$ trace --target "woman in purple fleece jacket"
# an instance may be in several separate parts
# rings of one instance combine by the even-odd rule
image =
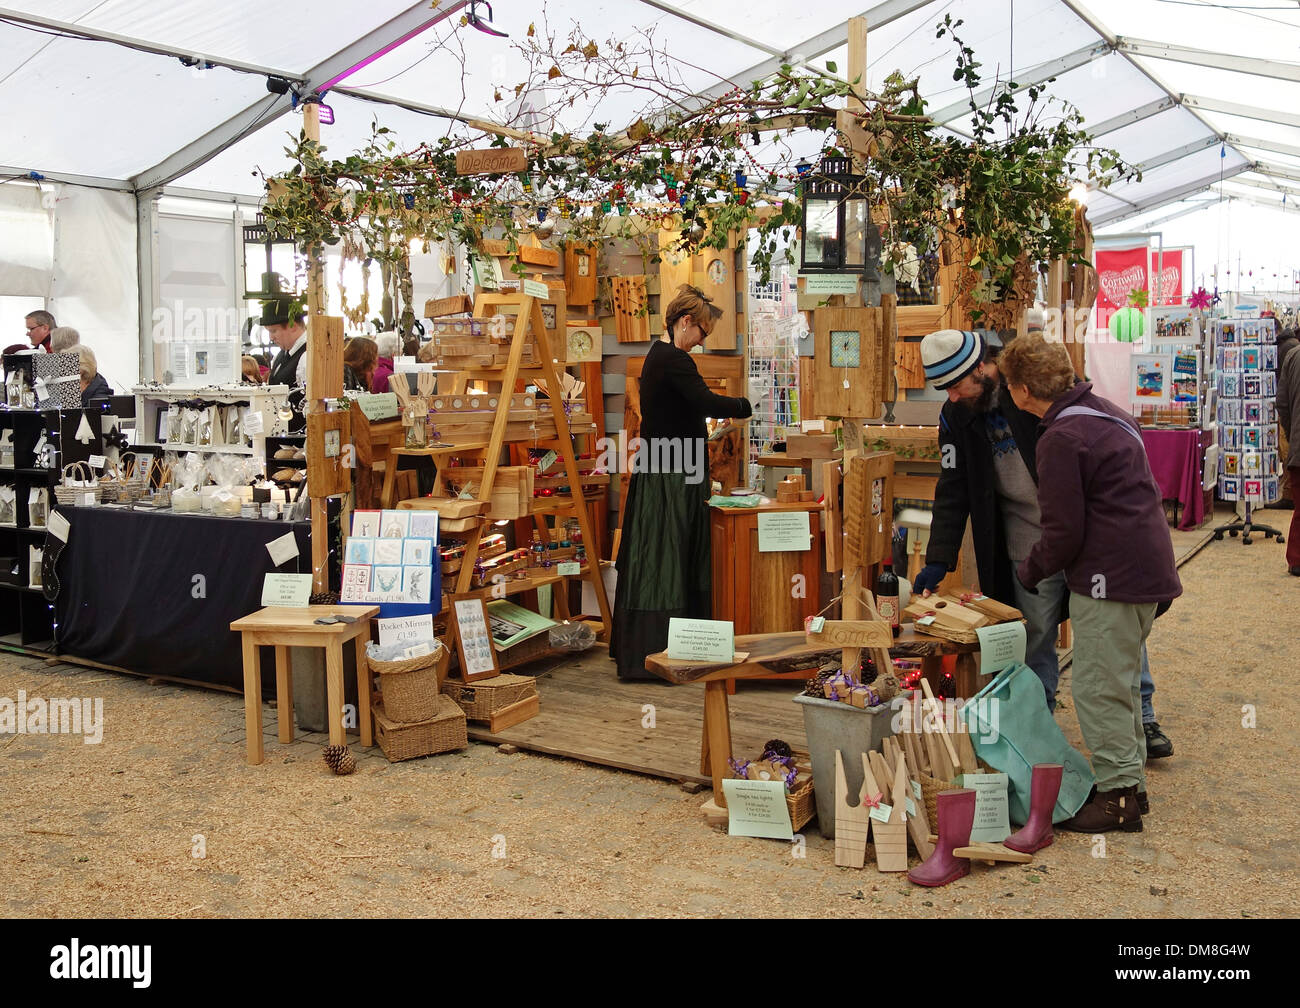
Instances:
[[[1095,797],[1062,827],[1092,834],[1114,829],[1141,831],[1140,806],[1146,805],[1145,750],[1139,689],[1141,652],[1159,607],[1182,594],[1160,493],[1150,470],[1141,436],[1127,412],[1093,393],[1091,382],[1075,383],[1072,365],[1064,346],[1030,334],[1015,339],[998,361],[1017,407],[1042,418],[1037,449],[1038,491],[1042,519],[1040,540],[1016,572],[1021,584],[1032,586],[1053,572],[1064,570],[1070,591],[1069,610],[1075,639],[1072,692],[1083,738],[1091,753],[1097,784]]]

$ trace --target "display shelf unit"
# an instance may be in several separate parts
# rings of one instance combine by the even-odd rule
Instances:
[[[266,439],[286,435],[286,423],[279,416],[281,407],[287,403],[290,389],[285,385],[269,386],[243,385],[205,388],[179,388],[155,386],[136,386],[132,391],[136,398],[137,447],[165,452],[210,454],[234,454],[266,458]],[[176,433],[165,429],[159,422],[171,406],[185,403],[202,403],[217,406],[244,406],[240,418],[246,418],[249,413],[261,413],[263,428],[259,434],[242,437],[238,443],[200,445],[163,439],[165,434]]]
[[[100,413],[94,410],[22,409],[0,409],[0,435],[11,429],[14,448],[14,468],[0,468],[0,484],[15,487],[15,525],[0,526],[0,643],[52,653],[55,649],[54,616],[39,587],[30,586],[29,548],[43,546],[47,534],[44,525],[32,526],[29,504],[33,490],[46,488],[49,508],[55,505],[54,487],[60,482],[63,465],[84,461],[103,452],[100,431]],[[51,468],[36,467],[35,448],[43,434],[56,449]],[[75,439],[84,415],[92,436],[87,444]]]
[[[532,379],[542,379],[552,394],[561,389],[539,301],[526,293],[504,294],[480,294],[476,300],[473,317],[484,318],[500,313],[514,316],[513,335],[508,361],[502,365],[461,370],[453,376],[450,395],[463,395],[470,381],[496,385],[501,393],[508,393]],[[503,450],[520,442],[507,436],[509,408],[499,409],[485,447],[457,446],[454,453],[432,455],[437,468],[435,494],[444,493],[443,469],[449,457],[476,454],[482,458],[483,471],[477,496],[490,501]],[[597,563],[589,563],[587,569],[578,575],[534,575],[498,586],[513,595],[576,577],[591,582],[599,604],[601,620],[599,635],[604,639],[612,629],[612,611]],[[529,445],[553,444],[570,487],[582,487],[571,428],[560,399],[538,400],[538,408],[548,407],[555,422],[556,438],[529,440]],[[536,522],[544,523],[547,516],[571,516],[577,520],[584,543],[596,544],[587,494],[535,499],[529,509]],[[468,594],[486,518],[479,521],[466,537],[466,550],[456,580],[455,594]],[[540,363],[533,365],[523,364],[523,346],[535,339]],[[568,618],[567,591],[555,594],[559,618]],[[491,586],[473,591],[488,594]],[[605,488],[592,487],[602,495]]]
[[[277,486],[290,489],[300,487],[305,480],[307,463],[305,455],[306,434],[298,435],[278,435],[270,436],[265,439],[265,453],[264,457],[265,473],[269,480],[275,472],[286,469],[302,472],[303,478],[297,481],[289,480],[274,480]],[[274,457],[276,452],[286,447],[304,450],[304,458],[278,459]]]

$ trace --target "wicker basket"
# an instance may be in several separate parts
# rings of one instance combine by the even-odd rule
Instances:
[[[428,720],[407,724],[392,722],[381,706],[373,709],[375,740],[390,762],[394,762],[462,749],[468,746],[467,726],[464,714],[456,704],[448,698],[439,696],[437,715]]]
[[[813,781],[809,779],[804,785],[794,792],[787,793],[786,798],[793,830],[797,832],[815,817],[817,813]]]
[[[458,681],[444,682],[440,691],[457,703],[464,712],[467,718],[478,721],[489,721],[492,714],[514,704],[537,695],[535,677],[505,674],[467,684]]]
[[[87,494],[91,494],[95,502],[101,501],[101,486],[93,480],[93,474],[88,466],[83,462],[73,462],[63,468],[63,482],[55,488],[55,496],[58,504],[66,506],[77,504]],[[71,480],[86,481],[91,485],[81,486],[69,485]]]
[[[922,772],[919,775],[923,798],[929,823],[932,832],[937,831],[936,796],[941,792],[958,788],[958,782],[947,780],[940,780]]]
[[[424,721],[435,717],[439,709],[439,673],[445,674],[449,655],[445,647],[440,646],[438,650],[427,655],[396,661],[380,661],[369,659],[370,670],[378,677],[386,715],[391,721],[406,724]]]
[[[814,781],[811,775],[811,758],[805,750],[792,750],[796,770],[807,775],[804,783],[795,790],[786,793],[787,806],[793,831],[797,832],[809,823],[817,814],[814,786]]]

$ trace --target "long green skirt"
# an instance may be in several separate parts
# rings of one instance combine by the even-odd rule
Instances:
[[[666,649],[669,620],[673,617],[711,619],[711,554],[707,481],[689,485],[683,473],[634,473],[630,480],[616,565],[618,573],[610,653],[617,663],[619,679],[656,679],[644,669],[646,656]]]

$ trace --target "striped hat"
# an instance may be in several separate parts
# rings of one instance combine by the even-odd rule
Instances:
[[[975,332],[947,329],[934,332],[924,337],[921,344],[921,355],[926,378],[936,390],[944,390],[959,382],[973,371],[983,359],[986,347],[983,335]]]

